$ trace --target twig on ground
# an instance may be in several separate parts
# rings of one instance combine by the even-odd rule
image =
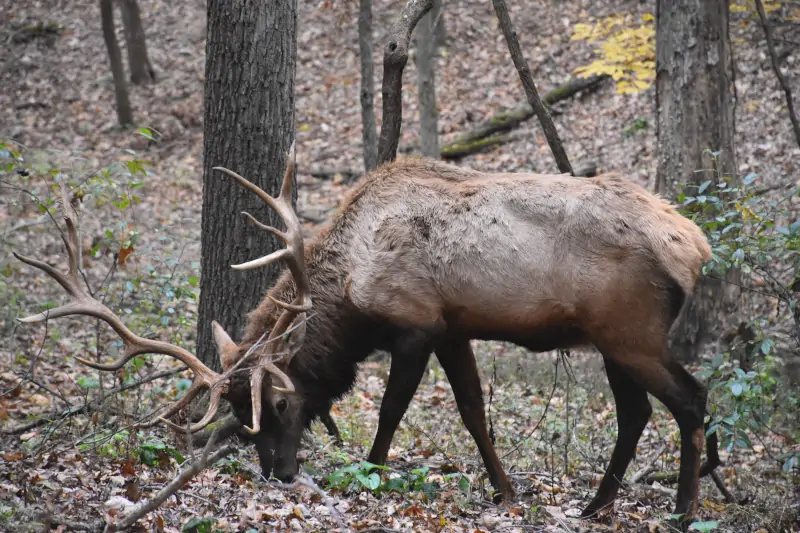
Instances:
[[[335,507],[335,503],[333,499],[313,481],[310,477],[303,473],[296,475],[295,480],[291,483],[287,484],[275,481],[268,481],[269,484],[278,488],[290,490],[294,490],[300,487],[309,489],[321,497],[332,518],[334,519],[339,527],[344,529],[348,529],[340,512]]]
[[[557,385],[558,373],[558,363],[561,358],[556,358],[553,379],[553,384],[544,411],[535,425],[514,447],[503,455],[499,460],[503,460],[510,455],[518,451],[521,446],[528,441],[535,431],[537,430],[547,414]]]
[[[656,461],[660,458],[661,454],[666,450],[666,444],[662,444],[662,445],[653,455],[640,470],[635,473],[631,478],[629,483],[638,483],[643,478],[647,475],[654,470],[654,466]]]

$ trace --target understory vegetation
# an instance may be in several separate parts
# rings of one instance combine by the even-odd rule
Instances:
[[[96,15],[97,2],[65,2],[57,24],[47,3],[15,3],[25,14],[24,24],[0,29],[10,53],[0,55],[0,86],[11,105],[0,106],[0,439],[0,531],[94,531],[165,488],[209,450],[161,425],[146,429],[135,427],[187,393],[193,373],[167,356],[139,356],[115,372],[92,371],[73,357],[106,362],[118,358],[123,344],[103,322],[85,317],[68,317],[39,324],[21,324],[16,320],[66,302],[57,284],[15,258],[12,252],[36,257],[64,271],[62,192],[79,217],[81,274],[90,290],[139,335],[195,350],[200,286],[205,3],[142,2],[158,83],[130,88],[138,126],[125,129],[115,126],[113,89],[100,30],[85,22]],[[616,410],[600,356],[594,349],[534,354],[507,343],[473,342],[482,381],[489,430],[518,495],[508,506],[498,506],[475,443],[463,425],[446,375],[434,357],[393,440],[386,466],[367,463],[389,370],[389,357],[379,352],[362,364],[355,388],[331,409],[343,441],[338,445],[320,422],[313,424],[300,451],[302,475],[290,485],[262,478],[253,446],[234,437],[234,451],[202,470],[137,524],[132,531],[207,533],[242,531],[511,532],[669,531],[680,462],[680,431],[664,405],[650,397],[654,409],[613,509],[594,524],[578,517],[599,486],[618,433]],[[676,204],[705,231],[714,254],[702,274],[723,281],[738,302],[725,334],[687,369],[709,387],[708,431],[718,434],[723,465],[700,482],[700,507],[693,531],[779,533],[800,531],[800,153],[789,133],[784,96],[773,80],[753,0],[731,1],[731,36],[737,65],[736,112],[737,179],[717,173],[709,181],[685,187]],[[655,37],[653,7],[640,1],[591,1],[559,3],[559,9],[515,8],[514,23],[541,93],[568,85],[574,76],[611,76],[548,107],[571,158],[602,172],[617,171],[643,185],[653,185],[657,153],[654,123]],[[297,204],[307,241],[318,233],[361,173],[358,61],[354,30],[358,17],[356,2],[300,3],[296,84]],[[519,108],[524,96],[490,3],[465,0],[448,4],[444,19],[448,37],[437,59],[440,135],[449,142]],[[469,152],[457,164],[485,171],[555,172],[548,144],[527,109],[512,132],[475,141],[493,149]],[[410,62],[405,75],[404,122],[399,151],[409,153],[419,144],[416,71]],[[375,42],[398,13],[398,3],[375,1]],[[797,3],[764,0],[768,14],[782,8],[790,22],[800,21]],[[708,153],[711,164],[726,154]]]

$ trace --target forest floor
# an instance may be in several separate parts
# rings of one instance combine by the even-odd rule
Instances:
[[[56,285],[11,257],[11,249],[63,266],[63,250],[50,219],[39,211],[29,192],[48,201],[57,171],[79,182],[106,168],[92,183],[92,200],[82,204],[83,246],[100,250],[95,257],[84,256],[83,267],[91,287],[106,287],[105,297],[126,312],[125,321],[134,330],[194,347],[199,270],[202,169],[205,2],[139,0],[158,83],[130,88],[137,125],[157,132],[158,142],[116,127],[112,84],[95,1],[77,0],[54,7],[46,0],[9,3],[0,15],[0,136],[22,153],[32,172],[26,177],[0,170],[0,179],[14,187],[0,187],[0,430],[0,531],[39,531],[48,520],[59,532],[87,529],[159,490],[176,475],[181,459],[196,454],[161,426],[142,434],[128,428],[131,421],[184,391],[189,372],[153,381],[98,402],[111,388],[176,368],[162,357],[138,361],[125,371],[106,377],[81,367],[71,356],[104,357],[116,353],[111,334],[87,320],[65,319],[43,326],[19,325],[14,319],[62,298]],[[604,524],[581,521],[577,516],[593,495],[617,437],[615,411],[598,353],[587,351],[562,360],[554,353],[535,356],[505,343],[475,343],[498,452],[518,491],[508,506],[495,506],[477,448],[461,422],[447,379],[433,360],[393,441],[386,477],[400,473],[411,485],[396,493],[378,493],[333,472],[367,458],[389,366],[380,358],[364,363],[355,389],[333,408],[345,445],[336,446],[320,424],[315,426],[302,453],[305,468],[319,489],[277,487],[258,476],[254,450],[248,446],[203,472],[140,523],[152,531],[211,531],[193,519],[210,518],[221,531],[316,530],[491,531],[666,531],[664,520],[674,505],[674,486],[638,483],[624,488]],[[299,207],[311,236],[339,204],[350,185],[346,172],[323,180],[310,175],[317,169],[362,171],[356,2],[300,2],[296,112]],[[446,4],[447,41],[438,59],[437,88],[443,141],[522,101],[523,92],[489,1],[464,0]],[[782,93],[770,66],[762,31],[751,13],[736,13],[730,21],[736,66],[737,171],[758,174],[758,185],[772,191],[799,183],[800,152],[793,138]],[[610,83],[554,106],[551,112],[571,160],[596,162],[601,171],[619,171],[648,186],[656,171],[655,88],[624,96]],[[766,432],[748,449],[723,450],[719,475],[738,501],[728,504],[709,477],[701,481],[699,518],[718,522],[717,531],[799,531],[797,475],[783,472],[774,456],[794,444],[777,433]],[[654,2],[617,0],[561,2],[533,0],[511,3],[511,15],[541,94],[567,81],[575,68],[593,60],[593,46],[570,38],[574,24],[619,12],[637,17],[654,10]],[[555,165],[539,126],[532,120],[519,128],[512,142],[456,163],[480,170],[555,172]],[[653,401],[655,411],[627,475],[679,468],[678,428],[660,403]],[[404,121],[400,149],[418,144],[416,73],[412,59],[404,77]],[[401,1],[374,1],[376,88],[380,86],[382,42]],[[800,46],[782,56],[793,69],[793,87],[800,88]],[[119,243],[138,233],[132,254],[113,264]],[[36,34],[25,27],[56,22],[59,32]],[[89,402],[91,407],[74,416],[60,416]],[[139,172],[138,160],[148,162],[146,175]],[[380,90],[375,101],[380,121]]]

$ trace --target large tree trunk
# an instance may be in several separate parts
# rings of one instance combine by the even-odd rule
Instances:
[[[109,57],[115,90],[116,104],[116,109],[118,117],[118,121],[121,126],[129,125],[133,123],[133,117],[121,55],[114,27],[113,5],[112,0],[100,0],[101,21],[102,31]]]
[[[372,20],[372,0],[360,0],[360,6],[358,22],[361,72],[361,86],[360,99],[362,114],[362,124],[363,156],[365,168],[365,172],[369,172],[377,166],[378,150],[378,144],[376,116],[374,105],[374,72]]]
[[[269,193],[277,196],[285,167],[285,157],[294,137],[295,123],[294,106],[297,12],[296,0],[275,0],[268,2],[245,0],[233,3],[223,0],[208,0],[204,135],[204,170],[202,224],[202,269],[198,332],[198,355],[206,365],[218,369],[219,365],[209,323],[214,319],[236,338],[248,312],[255,308],[283,266],[280,262],[257,270],[235,271],[230,266],[270,253],[278,247],[275,237],[248,224],[240,212],[247,211],[262,221],[279,228],[284,226],[278,216],[253,194],[246,191],[211,167],[223,166],[244,176]]]
[[[440,152],[438,138],[438,113],[435,89],[435,60],[437,46],[435,40],[434,25],[441,10],[441,0],[434,0],[432,8],[420,21],[418,26],[416,62],[418,70],[418,91],[420,122],[420,147],[423,155],[434,158],[439,158]]]
[[[155,75],[148,57],[145,34],[137,0],[120,0],[124,32],[127,48],[128,61],[132,84],[145,84],[155,81]]]
[[[708,180],[716,181],[719,175],[735,176],[734,115],[735,87],[729,36],[728,2],[724,0],[657,0],[656,86],[658,142],[659,149],[655,191],[673,199],[679,192],[678,185],[688,183],[698,184]],[[695,360],[706,343],[714,338],[730,314],[735,301],[729,285],[717,279],[702,277],[699,282],[694,297],[673,333],[672,346],[674,353],[683,361]],[[720,152],[714,162],[708,152]]]

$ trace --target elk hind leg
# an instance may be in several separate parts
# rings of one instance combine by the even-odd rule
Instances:
[[[585,518],[595,517],[614,501],[625,473],[635,453],[636,447],[643,431],[648,422],[652,412],[652,408],[648,399],[646,390],[626,374],[619,365],[612,360],[604,359],[608,379],[615,401],[617,411],[618,435],[611,459],[595,496],[588,506],[584,509],[581,516]]]
[[[614,359],[628,375],[664,404],[674,417],[680,429],[681,441],[681,458],[675,514],[682,515],[681,522],[686,526],[697,511],[700,465],[700,456],[705,442],[704,433],[704,418],[708,390],[677,362],[671,360],[664,340],[662,349],[643,351],[645,343],[641,343],[638,353],[643,355],[636,358],[626,360],[614,354]]]

